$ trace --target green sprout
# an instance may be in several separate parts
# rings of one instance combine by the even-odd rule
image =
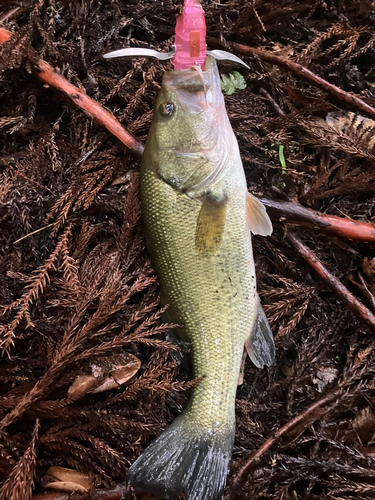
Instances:
[[[279,159],[282,169],[281,168],[282,174],[284,174],[286,173],[286,164],[284,156],[284,146],[281,144],[279,144],[279,149],[278,151]]]
[[[281,171],[282,175],[286,175],[286,163],[284,155],[284,145],[279,142],[275,141],[276,142],[271,142],[270,147],[273,150],[278,151],[278,156],[281,166]],[[286,186],[284,182],[282,182],[280,186],[285,187]]]
[[[233,71],[229,76],[225,75],[226,74],[221,75],[221,88],[222,92],[228,95],[232,95],[237,89],[241,90],[245,89],[247,85],[245,80],[243,76],[237,71]]]

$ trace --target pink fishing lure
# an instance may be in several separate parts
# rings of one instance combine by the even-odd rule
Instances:
[[[185,0],[182,12],[177,19],[175,31],[175,55],[173,60],[174,68],[176,71],[188,69],[198,63],[203,70],[206,57],[206,28],[204,12],[199,0]]]

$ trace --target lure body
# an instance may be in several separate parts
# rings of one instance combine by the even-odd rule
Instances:
[[[198,0],[185,0],[182,13],[177,20],[175,31],[175,52],[173,62],[175,70],[179,70],[188,69],[195,64],[199,64],[203,69],[206,57],[206,27],[203,8]]]

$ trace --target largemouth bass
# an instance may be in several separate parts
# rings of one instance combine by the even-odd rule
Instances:
[[[226,112],[216,61],[207,55],[204,72],[199,66],[186,70],[166,72],[156,104],[155,116],[148,137],[141,167],[141,196],[147,247],[158,274],[163,302],[169,305],[168,311],[171,321],[182,326],[178,334],[191,342],[194,377],[205,377],[194,390],[187,408],[143,453],[132,466],[129,473],[132,484],[161,496],[171,496],[184,492],[189,500],[212,500],[221,498],[225,484],[233,446],[235,427],[235,396],[245,342],[252,360],[259,368],[273,363],[275,352],[272,334],[258,299],[250,232],[268,236],[272,231],[272,225],[262,204],[248,192],[238,146]]]

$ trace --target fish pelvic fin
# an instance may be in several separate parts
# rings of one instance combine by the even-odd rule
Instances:
[[[245,343],[245,347],[251,360],[257,368],[262,368],[265,366],[271,366],[275,359],[275,346],[272,332],[267,319],[258,297],[258,315],[250,335]]]
[[[183,413],[155,440],[148,447],[132,466],[129,471],[129,482],[138,490],[150,492],[162,498],[168,498],[176,496],[184,492],[188,500],[220,500],[225,487],[234,440],[234,427],[227,432],[199,428],[189,423],[185,413]]]

